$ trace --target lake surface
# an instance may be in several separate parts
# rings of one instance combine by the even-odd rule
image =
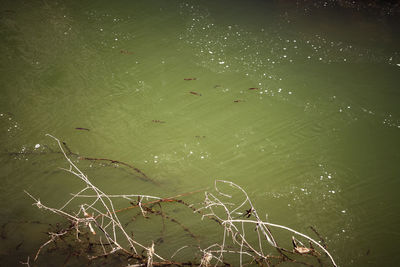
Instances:
[[[201,190],[212,190],[216,179],[230,180],[244,188],[263,218],[268,213],[268,221],[286,226],[311,235],[310,226],[318,230],[339,266],[395,266],[399,262],[398,247],[400,240],[400,149],[400,74],[399,33],[394,16],[372,15],[353,10],[322,6],[302,8],[287,1],[188,1],[137,0],[131,1],[67,1],[5,1],[0,6],[1,61],[0,134],[1,226],[0,265],[11,266],[34,256],[37,250],[48,238],[42,225],[63,220],[31,205],[34,201],[25,194],[24,189],[50,206],[59,206],[83,186],[75,177],[60,169],[68,166],[55,141],[44,134],[49,133],[67,143],[70,149],[81,156],[117,160],[135,166],[155,182],[150,182],[128,168],[106,162],[73,159],[98,187],[110,194],[146,194],[165,197]],[[214,225],[202,225],[200,216],[179,220],[189,228],[195,228],[205,244],[220,241],[220,236]],[[203,192],[183,197],[187,203],[199,204],[204,198]],[[185,238],[172,231],[171,244],[185,243]],[[171,252],[164,248],[165,255],[171,255],[178,247],[171,246]],[[46,267],[46,252],[40,264]]]

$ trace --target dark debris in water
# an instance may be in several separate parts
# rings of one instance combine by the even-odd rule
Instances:
[[[78,127],[74,129],[78,130],[89,131],[91,130],[87,128]]]
[[[191,91],[190,90],[190,94],[192,94],[197,96],[201,96],[203,95],[197,92]]]

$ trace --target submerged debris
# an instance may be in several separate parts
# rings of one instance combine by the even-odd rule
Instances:
[[[202,96],[202,94],[192,91],[190,91],[190,95],[191,94],[199,96]]]
[[[111,195],[102,191],[86,176],[68,156],[61,141],[51,136],[56,140],[62,153],[71,167],[66,170],[84,183],[83,189],[72,195],[61,208],[52,208],[26,191],[24,192],[34,200],[33,206],[64,218],[67,223],[57,224],[55,229],[48,231],[48,240],[39,247],[34,258],[33,262],[46,253],[56,252],[67,256],[64,262],[65,266],[72,259],[97,265],[115,265],[144,266],[239,266],[237,258],[240,257],[240,266],[255,264],[259,266],[276,266],[285,262],[301,265],[313,266],[317,263],[321,266],[329,260],[332,266],[337,266],[331,255],[319,242],[304,234],[282,225],[274,224],[261,219],[247,193],[239,186],[229,181],[215,180],[214,192],[200,190],[165,198],[154,196],[137,194],[123,195]],[[190,210],[190,214],[217,222],[221,232],[221,242],[216,244],[214,239],[210,246],[204,245],[208,240],[200,242],[197,236],[183,221],[186,217],[176,211],[180,207]],[[171,255],[159,255],[160,246],[169,246],[166,232],[172,225],[178,226],[189,239]],[[134,231],[142,231],[136,222],[146,220],[153,220],[155,216],[162,219],[152,221],[152,223],[161,223],[161,233],[150,233],[153,237],[143,241],[136,236]],[[293,250],[277,244],[276,238],[272,232],[271,227],[283,229],[299,238],[292,237]],[[200,191],[204,191],[205,197],[204,202],[200,203],[198,209],[178,198]],[[180,251],[184,249],[194,250],[194,254],[188,259]],[[84,158],[88,160],[101,160],[121,164],[121,162],[107,159]],[[119,209],[115,208],[126,200],[127,207]],[[299,239],[309,242],[310,246],[306,247]],[[240,210],[246,210],[238,216]],[[133,211],[136,214],[126,214]],[[238,192],[241,196],[237,200]],[[324,253],[328,257],[321,257]],[[29,258],[25,264],[29,265]],[[314,248],[313,243],[319,251]]]

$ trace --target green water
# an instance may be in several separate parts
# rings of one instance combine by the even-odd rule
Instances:
[[[249,194],[261,214],[268,214],[268,220],[310,234],[309,225],[315,226],[324,238],[330,251],[340,266],[394,266],[400,260],[397,252],[400,239],[399,193],[400,128],[399,87],[400,75],[399,34],[392,20],[386,17],[371,17],[360,12],[318,8],[308,12],[282,1],[152,1],[66,1],[5,1],[0,6],[0,43],[1,95],[0,99],[1,225],[0,265],[11,266],[34,255],[39,246],[47,240],[44,230],[28,221],[55,222],[56,218],[31,206],[32,201],[22,190],[28,191],[50,205],[59,206],[83,185],[72,176],[57,168],[67,166],[61,155],[50,151],[58,151],[55,142],[44,134],[49,133],[66,142],[73,152],[83,156],[118,160],[134,165],[157,183],[143,181],[126,169],[79,161],[80,166],[103,191],[114,194],[149,194],[165,197],[212,187],[215,179],[226,179],[241,185]],[[181,222],[197,229],[206,245],[210,225],[202,225],[198,217]],[[184,198],[190,203],[200,203],[203,193]],[[178,236],[172,243],[185,244],[185,237]],[[91,131],[76,130],[77,126]]]

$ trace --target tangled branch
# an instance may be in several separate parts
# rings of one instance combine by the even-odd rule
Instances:
[[[216,180],[214,186],[215,192],[205,191],[205,199],[201,207],[196,208],[177,198],[193,193],[180,194],[174,197],[163,198],[155,196],[135,194],[125,195],[108,195],[91,182],[91,181],[76,165],[69,157],[69,151],[65,151],[64,142],[51,135],[47,135],[56,141],[61,152],[69,165],[65,170],[84,182],[84,187],[76,193],[59,208],[54,208],[46,205],[26,191],[24,192],[35,201],[33,205],[40,209],[46,210],[64,218],[70,222],[70,226],[64,229],[48,232],[49,239],[38,248],[33,261],[36,261],[44,248],[60,239],[75,232],[75,239],[82,244],[84,242],[79,237],[81,233],[87,233],[97,238],[95,244],[101,248],[95,255],[86,255],[89,260],[115,255],[125,255],[129,258],[137,260],[135,264],[129,266],[175,266],[193,265],[206,267],[211,266],[230,266],[231,255],[239,257],[239,264],[235,261],[235,265],[243,266],[254,263],[263,266],[270,266],[287,261],[312,266],[305,261],[300,261],[293,257],[300,257],[305,260],[308,255],[314,258],[321,264],[322,255],[326,255],[333,266],[337,266],[332,256],[326,248],[324,240],[321,240],[323,245],[307,235],[285,226],[268,222],[260,217],[255,206],[244,189],[232,182],[223,180]],[[200,257],[188,262],[178,262],[172,260],[179,252],[194,246],[186,245],[177,250],[169,257],[160,255],[157,251],[157,242],[151,241],[151,245],[147,246],[137,241],[126,230],[128,223],[123,225],[118,215],[135,208],[140,209],[140,213],[143,217],[148,218],[147,213],[159,216],[170,221],[178,225],[192,238],[197,241],[197,253]],[[162,203],[176,203],[192,210],[193,214],[201,214],[202,219],[206,218],[217,222],[222,231],[222,242],[204,246],[202,246],[197,238],[189,228],[163,211],[152,209],[156,205],[160,207]],[[279,228],[287,231],[293,235],[291,241],[293,248],[285,248],[278,245],[277,239],[273,234],[270,228]],[[236,201],[231,195],[221,189],[223,185],[240,193],[243,198],[241,202],[236,203],[227,202],[226,199]],[[116,198],[130,201],[131,206],[124,208],[116,209],[113,202]],[[306,246],[296,237],[309,241],[310,247]],[[77,207],[72,206],[73,201],[79,199],[81,204]],[[248,232],[249,224],[254,231]],[[314,232],[320,238],[315,229],[311,228]],[[29,266],[29,256],[28,261],[23,263]],[[88,246],[90,250],[94,242]],[[318,250],[314,248],[312,244],[316,245]]]

